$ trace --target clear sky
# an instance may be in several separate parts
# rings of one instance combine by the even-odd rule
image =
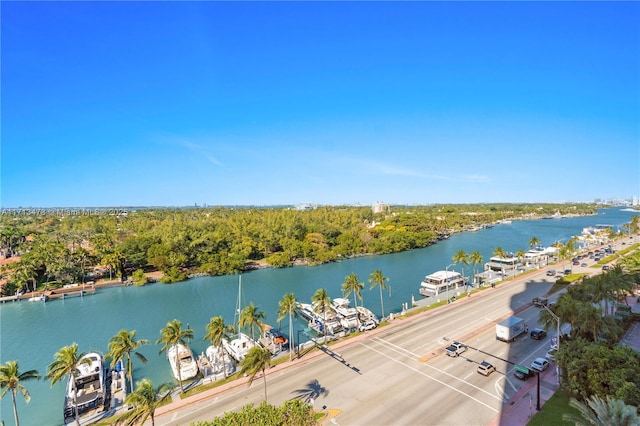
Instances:
[[[1,2],[1,207],[234,205],[373,203],[377,200],[392,204],[591,201],[595,198],[640,196],[640,2],[146,2]]]

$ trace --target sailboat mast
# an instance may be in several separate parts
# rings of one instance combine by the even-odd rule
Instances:
[[[241,303],[241,296],[242,290],[241,275],[239,275],[238,294],[235,312],[234,315],[234,324],[237,328],[237,332],[239,333],[240,332],[240,328],[239,321],[240,323]]]

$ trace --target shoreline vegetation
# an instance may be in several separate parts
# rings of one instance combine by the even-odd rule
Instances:
[[[531,220],[596,214],[598,205],[578,204],[502,204],[403,206],[385,206],[376,214],[371,207],[351,206],[325,206],[302,210],[290,208],[224,207],[176,209],[30,210],[21,209],[3,210],[0,216],[0,283],[2,296],[11,296],[19,292],[44,291],[75,283],[121,280],[125,283],[145,284],[148,277],[166,283],[183,281],[190,277],[225,275],[269,267],[312,266],[354,257],[395,253],[429,246],[458,232],[472,231],[513,220]]]

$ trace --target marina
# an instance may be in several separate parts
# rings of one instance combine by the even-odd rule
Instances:
[[[76,341],[82,352],[106,353],[109,339],[122,329],[136,330],[138,336],[155,342],[166,322],[175,318],[193,329],[195,336],[190,345],[194,354],[204,353],[210,344],[202,339],[211,316],[220,315],[231,324],[237,311],[234,306],[238,296],[238,276],[215,277],[201,277],[173,285],[153,284],[142,287],[130,286],[99,287],[90,297],[66,297],[43,303],[5,303],[0,306],[3,360],[17,359],[24,369],[36,369],[44,375],[57,350]],[[497,245],[511,252],[528,248],[531,237],[536,236],[545,247],[558,240],[567,241],[587,227],[600,223],[611,223],[617,231],[634,213],[607,208],[598,215],[550,220],[515,221],[475,232],[456,234],[430,247],[390,255],[361,257],[313,267],[298,267],[256,270],[242,275],[243,293],[240,298],[242,307],[252,301],[266,313],[266,322],[275,324],[279,302],[286,293],[294,293],[298,302],[310,304],[313,293],[319,288],[325,288],[332,299],[343,297],[341,285],[347,275],[355,272],[364,282],[373,270],[380,269],[388,278],[392,293],[383,292],[385,313],[397,313],[418,294],[418,286],[425,275],[444,268],[457,250],[479,251],[487,261]],[[49,382],[41,380],[28,383],[32,399],[29,405],[17,398],[17,404],[24,424],[59,425],[64,423],[61,407],[65,394],[64,385],[51,386]],[[151,343],[137,350],[149,360],[145,366],[134,361],[134,382],[148,376],[156,385],[174,380],[165,355],[158,355],[159,347]],[[374,316],[382,314],[378,289],[371,291],[365,289],[357,310],[362,325],[369,309]],[[308,320],[300,318],[294,321],[294,330],[289,330],[288,321],[283,321],[281,331],[286,336],[295,335],[297,344],[298,331],[308,327]],[[2,421],[10,421],[12,411],[10,399],[2,399]],[[447,269],[460,271],[460,265]]]

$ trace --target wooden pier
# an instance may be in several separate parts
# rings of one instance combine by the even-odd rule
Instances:
[[[95,293],[95,285],[92,283],[88,283],[83,285],[71,286],[63,287],[49,290],[30,292],[19,295],[0,297],[0,303],[28,300],[35,298],[40,298],[40,301],[45,301],[59,298],[64,299],[68,297],[81,296]]]

